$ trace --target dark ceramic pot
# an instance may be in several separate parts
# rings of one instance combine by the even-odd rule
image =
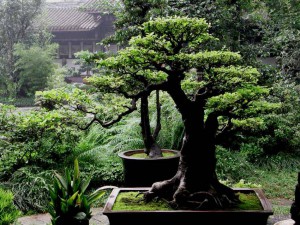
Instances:
[[[122,152],[118,154],[121,159],[123,163],[124,177],[125,186],[130,187],[150,187],[154,182],[169,179],[173,177],[176,174],[178,167],[180,155],[180,152],[175,150],[162,149],[163,153],[166,152],[174,153],[174,156],[157,158],[137,158],[132,155],[145,152],[141,149],[137,150],[133,150]]]
[[[255,193],[259,199],[262,207],[262,210],[189,210],[156,211],[116,211],[112,210],[114,202],[120,191],[139,191],[141,192],[149,190],[149,188],[116,188],[111,193],[102,213],[108,217],[110,225],[121,225],[125,224],[136,225],[156,225],[154,224],[187,225],[203,224],[208,225],[249,225],[266,225],[269,216],[273,214],[272,208],[270,203],[265,196],[262,190],[260,189],[235,188],[234,191],[245,193]]]

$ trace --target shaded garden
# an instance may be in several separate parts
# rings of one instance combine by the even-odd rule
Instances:
[[[124,150],[145,148],[148,152],[159,147],[180,150],[183,143],[188,149],[200,144],[208,150],[203,159],[200,151],[181,164],[191,163],[196,171],[205,171],[201,178],[214,181],[209,185],[221,190],[224,186],[259,187],[264,189],[268,197],[292,199],[299,163],[299,80],[298,61],[299,17],[295,11],[299,5],[293,1],[280,1],[276,4],[271,1],[258,2],[244,1],[192,1],[153,1],[149,2],[123,1],[123,8],[117,8],[116,36],[106,41],[129,44],[114,57],[104,53],[82,54],[84,61],[98,66],[99,73],[89,79],[89,83],[83,90],[62,84],[63,88],[57,89],[53,80],[45,87],[39,87],[36,96],[36,104],[42,107],[25,114],[16,113],[14,107],[1,104],[0,109],[1,138],[0,143],[0,187],[13,193],[15,206],[24,213],[47,212],[50,199],[48,186],[52,184],[54,171],[62,173],[66,167],[72,169],[75,158],[79,160],[82,177],[92,177],[88,193],[104,185],[124,186],[122,164],[116,153]],[[18,60],[14,63],[21,68],[19,76],[24,77],[21,90],[12,94],[21,96],[25,93],[35,93],[34,85],[25,82],[27,77],[33,74],[24,47],[16,44],[15,51]],[[257,58],[267,56],[277,57],[277,67],[261,64]],[[275,204],[275,213],[288,213],[288,209],[277,208]],[[187,144],[187,138],[196,134],[195,141]],[[193,181],[197,173],[191,171],[188,176]],[[8,96],[8,89],[2,88],[4,96]],[[195,107],[191,101],[199,102],[200,106]],[[194,127],[195,121],[205,126]],[[217,200],[223,204],[229,204],[223,199]],[[288,187],[282,188],[282,183],[289,183]],[[234,202],[227,190],[227,198]],[[211,24],[210,28],[205,21],[202,17]],[[214,179],[217,175],[221,183]],[[170,15],[168,19],[160,17]],[[35,48],[31,46],[34,55]]]

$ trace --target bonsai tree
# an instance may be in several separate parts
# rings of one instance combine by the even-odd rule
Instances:
[[[104,59],[95,59],[96,64],[102,72],[100,76],[93,76],[87,81],[96,88],[90,90],[98,92],[97,98],[98,104],[90,100],[96,97],[82,91],[72,90],[73,94],[65,94],[65,98],[57,92],[51,94],[43,92],[42,101],[60,100],[70,108],[70,102],[76,108],[94,115],[88,124],[97,122],[104,126],[109,126],[135,110],[137,102],[144,99],[157,90],[166,92],[172,99],[181,115],[185,130],[184,139],[182,143],[180,161],[176,175],[172,179],[154,183],[149,191],[144,194],[146,202],[156,197],[166,198],[174,207],[181,208],[213,209],[226,207],[235,204],[238,200],[232,189],[219,182],[216,172],[216,165],[217,161],[215,152],[216,137],[220,129],[223,130],[234,125],[251,127],[259,125],[263,122],[260,118],[256,118],[257,113],[272,109],[278,105],[264,101],[264,96],[268,94],[269,90],[256,84],[260,75],[255,68],[240,65],[241,57],[238,53],[222,50],[218,51],[206,50],[211,43],[217,40],[208,33],[209,25],[204,19],[181,17],[169,17],[167,18],[160,18],[144,23],[141,27],[143,35],[134,37],[130,40],[128,47],[122,50],[115,56]],[[100,111],[104,114],[95,114],[96,110]],[[147,111],[141,114],[147,117]],[[112,115],[119,111],[118,115]]]

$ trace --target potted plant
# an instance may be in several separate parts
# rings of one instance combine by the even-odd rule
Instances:
[[[253,126],[262,123],[262,119],[256,117],[257,113],[273,109],[279,105],[266,102],[264,98],[270,90],[257,84],[260,75],[256,68],[240,65],[241,56],[237,53],[224,50],[217,51],[207,48],[213,46],[213,42],[218,41],[208,33],[209,25],[204,19],[181,17],[171,17],[167,18],[160,18],[144,23],[141,28],[144,35],[131,38],[129,47],[122,50],[115,56],[96,60],[97,67],[102,70],[101,76],[93,76],[87,81],[103,93],[115,94],[117,92],[118,101],[114,100],[106,95],[101,95],[101,103],[108,103],[116,108],[112,111],[106,110],[110,113],[120,111],[119,115],[113,118],[110,122],[119,121],[124,116],[135,110],[137,101],[157,90],[166,92],[172,99],[181,115],[185,130],[177,173],[172,178],[154,183],[143,195],[146,202],[156,198],[166,199],[174,208],[206,211],[227,209],[238,203],[239,199],[233,189],[219,182],[216,172],[216,137],[220,128],[225,129],[231,126]],[[89,95],[83,93],[67,98],[69,102],[77,102],[77,108],[84,106],[85,111],[90,111],[92,106]],[[91,123],[96,122],[106,125],[100,117],[93,117]],[[119,101],[122,106],[112,104]],[[124,98],[119,98],[121,93]],[[272,211],[268,211],[269,216]]]
[[[242,224],[247,225],[251,225],[256,224],[261,225],[265,225],[270,214],[272,214],[272,209],[271,205],[264,195],[261,189],[251,188],[234,188],[233,190],[242,201],[233,208],[213,209],[208,210],[198,209],[172,209],[166,202],[161,200],[143,204],[143,197],[136,197],[141,193],[149,192],[149,188],[115,188],[111,193],[104,208],[103,213],[105,215],[109,218],[110,225],[129,224],[143,224],[147,225],[156,224],[165,224],[182,225],[180,224],[192,225],[196,223],[201,224],[213,225],[228,224],[238,225]],[[251,204],[247,203],[248,200]]]

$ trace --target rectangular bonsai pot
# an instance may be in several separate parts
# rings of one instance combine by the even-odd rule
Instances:
[[[206,210],[208,211],[200,210],[182,210],[160,211],[118,211],[112,210],[114,203],[119,192],[124,191],[147,191],[149,188],[116,188],[111,193],[102,213],[108,217],[110,225],[196,225],[194,224],[203,225],[222,225],[220,224],[229,225],[266,225],[269,216],[273,214],[272,208],[270,203],[266,198],[262,190],[260,189],[234,188],[235,191],[245,193],[255,193],[259,199],[263,210]]]

